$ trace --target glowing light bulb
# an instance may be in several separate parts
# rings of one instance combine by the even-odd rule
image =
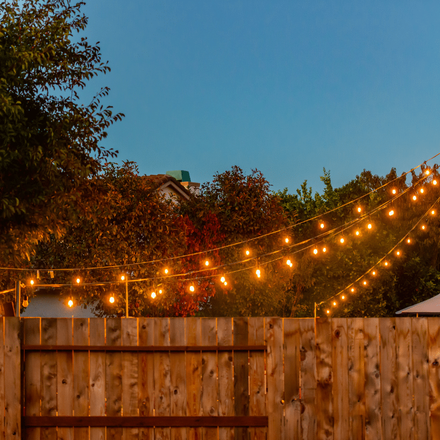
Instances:
[[[292,263],[290,259],[289,258],[286,262],[287,265],[290,266],[292,265]]]
[[[388,266],[389,264],[386,260],[384,263],[385,266]]]
[[[30,281],[31,286],[32,285],[33,286],[35,282],[34,281],[32,278]]]
[[[396,251],[396,255],[399,256],[401,255],[401,252],[400,251]]]
[[[344,238],[340,238],[340,240],[339,240],[342,245],[345,241],[345,239]]]
[[[163,290],[161,289],[159,289],[159,294],[163,294]]]
[[[392,189],[392,193],[394,196],[397,192],[397,190],[396,189]]]
[[[192,284],[189,288],[190,291],[193,292],[195,291],[195,288]]]
[[[223,284],[226,280],[224,276],[222,276],[220,280]]]
[[[257,277],[260,278],[261,274],[260,269],[257,269],[256,272]]]
[[[322,251],[325,253],[327,249],[325,248],[327,247],[323,247]]]
[[[362,208],[360,207],[358,207],[357,210],[358,213],[362,212]]]
[[[420,191],[421,194],[425,193],[424,192],[424,188],[421,188]]]
[[[341,298],[343,300],[347,299],[346,298],[345,295],[342,295]]]
[[[224,285],[227,286],[227,282],[225,280]]]
[[[289,237],[288,239],[286,236],[285,241],[286,244],[289,243]]]
[[[363,281],[363,285],[366,286],[367,285],[367,281]]]
[[[69,299],[68,304],[69,307],[72,307],[73,305],[73,300],[71,299]]]
[[[124,281],[125,279],[125,275],[121,275],[120,279],[121,277],[121,281]]]
[[[209,266],[209,262],[207,259],[205,262],[205,266]]]
[[[249,250],[245,250],[247,251],[245,252],[248,257],[250,255],[250,251]]]
[[[388,214],[390,215],[388,216],[393,216],[394,214],[394,210],[390,210]]]
[[[360,235],[360,231],[358,230],[356,230],[355,235],[358,236]]]
[[[349,290],[353,293],[356,291],[354,290],[356,289],[352,288]]]
[[[417,196],[415,194],[412,198],[413,201],[416,201],[417,200]]]
[[[425,172],[426,175],[429,175],[430,174],[430,170],[427,169]]]
[[[433,185],[437,185],[437,180],[434,180],[432,181]]]
[[[320,227],[322,230],[325,226],[325,224],[323,223],[322,224],[321,222]]]
[[[424,226],[423,224],[421,227],[422,230],[425,230],[426,228],[425,224]]]
[[[76,281],[77,285],[78,284],[81,282],[80,278],[77,278]]]
[[[114,296],[110,296],[109,301],[109,302],[113,304],[115,301],[115,300]]]
[[[313,251],[313,252],[315,255],[318,254],[318,249],[315,248]]]
[[[376,271],[373,271],[372,274],[374,277],[376,275]]]
[[[151,294],[151,296],[153,299],[156,298],[156,293],[153,291]]]
[[[409,237],[407,240],[408,245],[409,244],[411,243],[411,239]]]
[[[334,306],[338,305],[337,304],[336,300],[335,302],[334,300],[332,304],[334,305],[332,306]]]
[[[435,215],[435,210],[432,210],[431,213],[431,215]]]
[[[329,314],[330,314],[330,310],[326,310],[326,313]]]
[[[28,307],[29,304],[27,296],[24,296],[23,302],[22,303],[23,307],[26,307],[24,308]]]
[[[368,229],[372,229],[372,225],[370,222],[367,226]]]

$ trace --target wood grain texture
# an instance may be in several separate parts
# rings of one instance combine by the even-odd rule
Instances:
[[[397,422],[398,412],[396,391],[397,387],[396,374],[396,341],[395,318],[381,318],[379,328],[381,345],[380,358],[380,365],[382,381],[381,386],[382,425],[382,439],[399,439]]]
[[[427,318],[428,324],[429,352],[429,376],[430,398],[430,424],[431,440],[440,440],[440,328],[438,318]]]
[[[138,353],[134,352],[122,352],[122,407],[124,416],[139,416],[138,405]],[[122,338],[122,345],[127,346],[138,346],[138,319],[124,319],[121,324]],[[139,428],[124,428],[122,436],[124,440],[138,440],[139,436]]]
[[[105,416],[105,352],[90,352],[90,381],[89,385],[90,395],[90,416]],[[90,337],[90,345],[100,345],[105,346],[105,319],[93,318],[89,319]],[[90,428],[90,440],[105,440],[105,428],[97,427],[95,428]]]
[[[41,390],[40,379],[40,352],[30,352],[25,354],[25,416],[40,416],[40,394]],[[40,345],[40,318],[24,318],[24,337],[25,343]],[[40,428],[27,428],[25,432],[25,438],[28,440],[40,440]]]
[[[154,353],[154,371],[155,393],[155,416],[170,416],[171,412],[170,385],[171,387],[170,376],[170,353],[161,352],[161,353]],[[155,323],[154,341],[155,345],[170,346],[169,322],[169,318],[156,318]],[[155,440],[170,440],[171,436],[171,428],[155,428]]]
[[[57,352],[57,408],[59,416],[73,416],[73,404],[74,400],[73,379],[73,356],[72,352]],[[59,318],[57,321],[57,344],[72,344],[73,334],[73,323],[71,318]],[[64,428],[58,428],[58,440],[74,440],[74,432],[73,428]]]
[[[315,320],[316,356],[316,410],[319,415],[317,422],[317,439],[333,439],[333,410],[332,393],[333,381],[332,358],[332,350],[331,345],[332,341],[331,322],[328,318],[320,318]]]
[[[396,329],[397,359],[396,366],[397,384],[397,398],[399,411],[398,414],[398,421],[399,437],[402,439],[414,440],[414,395],[412,363],[412,351],[411,318],[401,317],[396,320]]]
[[[185,352],[179,353],[174,352],[170,354],[170,371],[171,393],[171,416],[186,416],[186,373]],[[170,346],[177,346],[185,344],[185,318],[170,318]],[[187,436],[186,428],[171,428],[171,440],[186,440]]]
[[[191,352],[186,354],[186,373],[187,395],[187,416],[197,416],[201,415],[201,391],[202,387],[201,378],[201,353]],[[197,346],[201,344],[201,325],[200,318],[186,318],[186,345]],[[187,428],[187,440],[197,440],[201,439],[201,428]]]
[[[106,352],[106,386],[105,391],[106,395],[107,415],[109,417],[122,415],[122,353],[114,352]],[[120,318],[106,318],[106,345],[115,346],[121,345],[122,339],[121,329],[122,325]],[[122,440],[122,428],[113,427],[108,429],[107,430],[107,440]]]
[[[266,415],[266,393],[264,369],[264,352],[250,351],[249,356],[249,416],[257,416]],[[256,317],[248,319],[248,341],[249,345],[259,345],[264,344],[265,338],[265,325],[264,318],[260,317]],[[251,439],[256,440],[265,440],[267,436],[267,428],[250,428],[249,431]]]
[[[4,331],[4,327],[5,317],[0,316],[0,414],[4,414],[5,408],[5,350]],[[0,416],[0,440],[6,440],[4,435],[5,431],[5,418]]]
[[[413,384],[414,388],[414,436],[415,440],[430,439],[429,406],[429,359],[428,336],[428,326],[426,318],[413,318],[411,323],[412,351]]]
[[[219,416],[230,416],[234,415],[234,389],[233,366],[233,360],[232,351],[228,352],[219,352],[218,357],[219,392]],[[232,318],[217,318],[217,330],[218,346],[232,346]],[[234,432],[233,428],[220,427],[219,430],[219,440],[233,440],[234,436]]]
[[[333,397],[334,429],[334,438],[342,440],[349,439],[350,417],[348,388],[349,390],[348,380],[349,376],[348,371],[348,345],[347,322],[347,318],[335,318],[331,320],[332,340],[332,355],[333,377]]]
[[[154,416],[154,354],[152,353],[142,352],[144,353],[139,353],[139,372],[138,395],[139,416]],[[138,326],[139,332],[139,346],[150,346],[154,345],[154,320],[147,318],[139,318],[139,322]],[[139,440],[154,440],[154,428],[141,428],[139,434]]]
[[[283,357],[283,339],[282,318],[266,318],[267,357],[267,384],[268,388],[267,395],[267,408],[269,417],[268,438],[279,439],[283,438],[283,414],[284,390]]]
[[[365,348],[364,352],[365,362],[365,405],[366,409],[365,420],[365,438],[368,440],[382,440],[381,419],[381,403],[380,399],[381,391],[380,357],[379,344],[380,346],[379,336],[379,318],[364,318],[364,342]]]
[[[301,426],[302,438],[305,440],[314,440],[316,437],[317,421],[316,406],[315,402],[316,396],[316,364],[315,341],[315,328],[313,319],[300,319],[300,342],[301,346],[300,350],[301,362],[301,401],[302,405],[301,416]]]
[[[4,431],[6,439],[21,439],[21,352],[20,348],[21,344],[20,335],[20,319],[15,317],[6,317],[4,330],[5,342],[4,358],[5,372],[4,376],[5,384],[5,426]]]
[[[41,355],[40,377],[41,383],[41,393],[40,397],[41,401],[41,416],[55,416],[57,408],[57,356],[55,352],[42,352]],[[57,337],[57,324],[56,319],[50,318],[41,318],[41,344],[46,345],[55,344]],[[49,440],[56,440],[57,436],[56,428],[45,428],[41,430],[41,438]]]

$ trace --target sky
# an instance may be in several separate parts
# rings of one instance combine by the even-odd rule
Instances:
[[[322,191],[323,168],[330,171],[334,187],[342,186],[365,169],[384,176],[394,166],[400,174],[440,152],[440,1],[370,0],[307,1],[303,0],[183,0],[89,0],[83,10],[90,20],[84,34],[92,44],[99,41],[104,61],[108,60],[112,71],[89,82],[85,96],[89,98],[103,85],[112,89],[104,103],[125,114],[125,118],[110,128],[108,137],[102,146],[119,150],[118,161],[135,161],[142,174],[160,174],[170,170],[188,170],[194,182],[210,182],[216,172],[222,173],[236,164],[249,174],[252,169],[260,169],[275,191],[287,188],[292,194],[306,179],[314,191]]]

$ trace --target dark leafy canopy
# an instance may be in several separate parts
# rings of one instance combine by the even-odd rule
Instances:
[[[80,11],[83,1],[73,5],[67,0],[26,0],[1,2],[0,7],[0,238],[1,265],[23,264],[23,260],[29,259],[37,242],[48,238],[51,233],[58,236],[75,220],[84,184],[89,177],[98,173],[104,160],[116,153],[102,148],[98,144],[107,135],[106,130],[114,121],[121,119],[121,114],[112,115],[111,107],[102,107],[99,100],[109,92],[104,87],[88,105],[81,105],[77,91],[82,89],[90,78],[110,70],[107,63],[102,62],[99,45],[91,46],[85,38],[76,35],[86,28],[87,19]]]

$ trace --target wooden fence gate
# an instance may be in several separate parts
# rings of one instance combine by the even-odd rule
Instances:
[[[185,318],[87,319],[3,318],[0,331],[0,429],[4,439],[197,439],[205,440],[280,439],[354,439],[411,440],[440,439],[440,318],[432,318],[300,319],[262,318]]]

